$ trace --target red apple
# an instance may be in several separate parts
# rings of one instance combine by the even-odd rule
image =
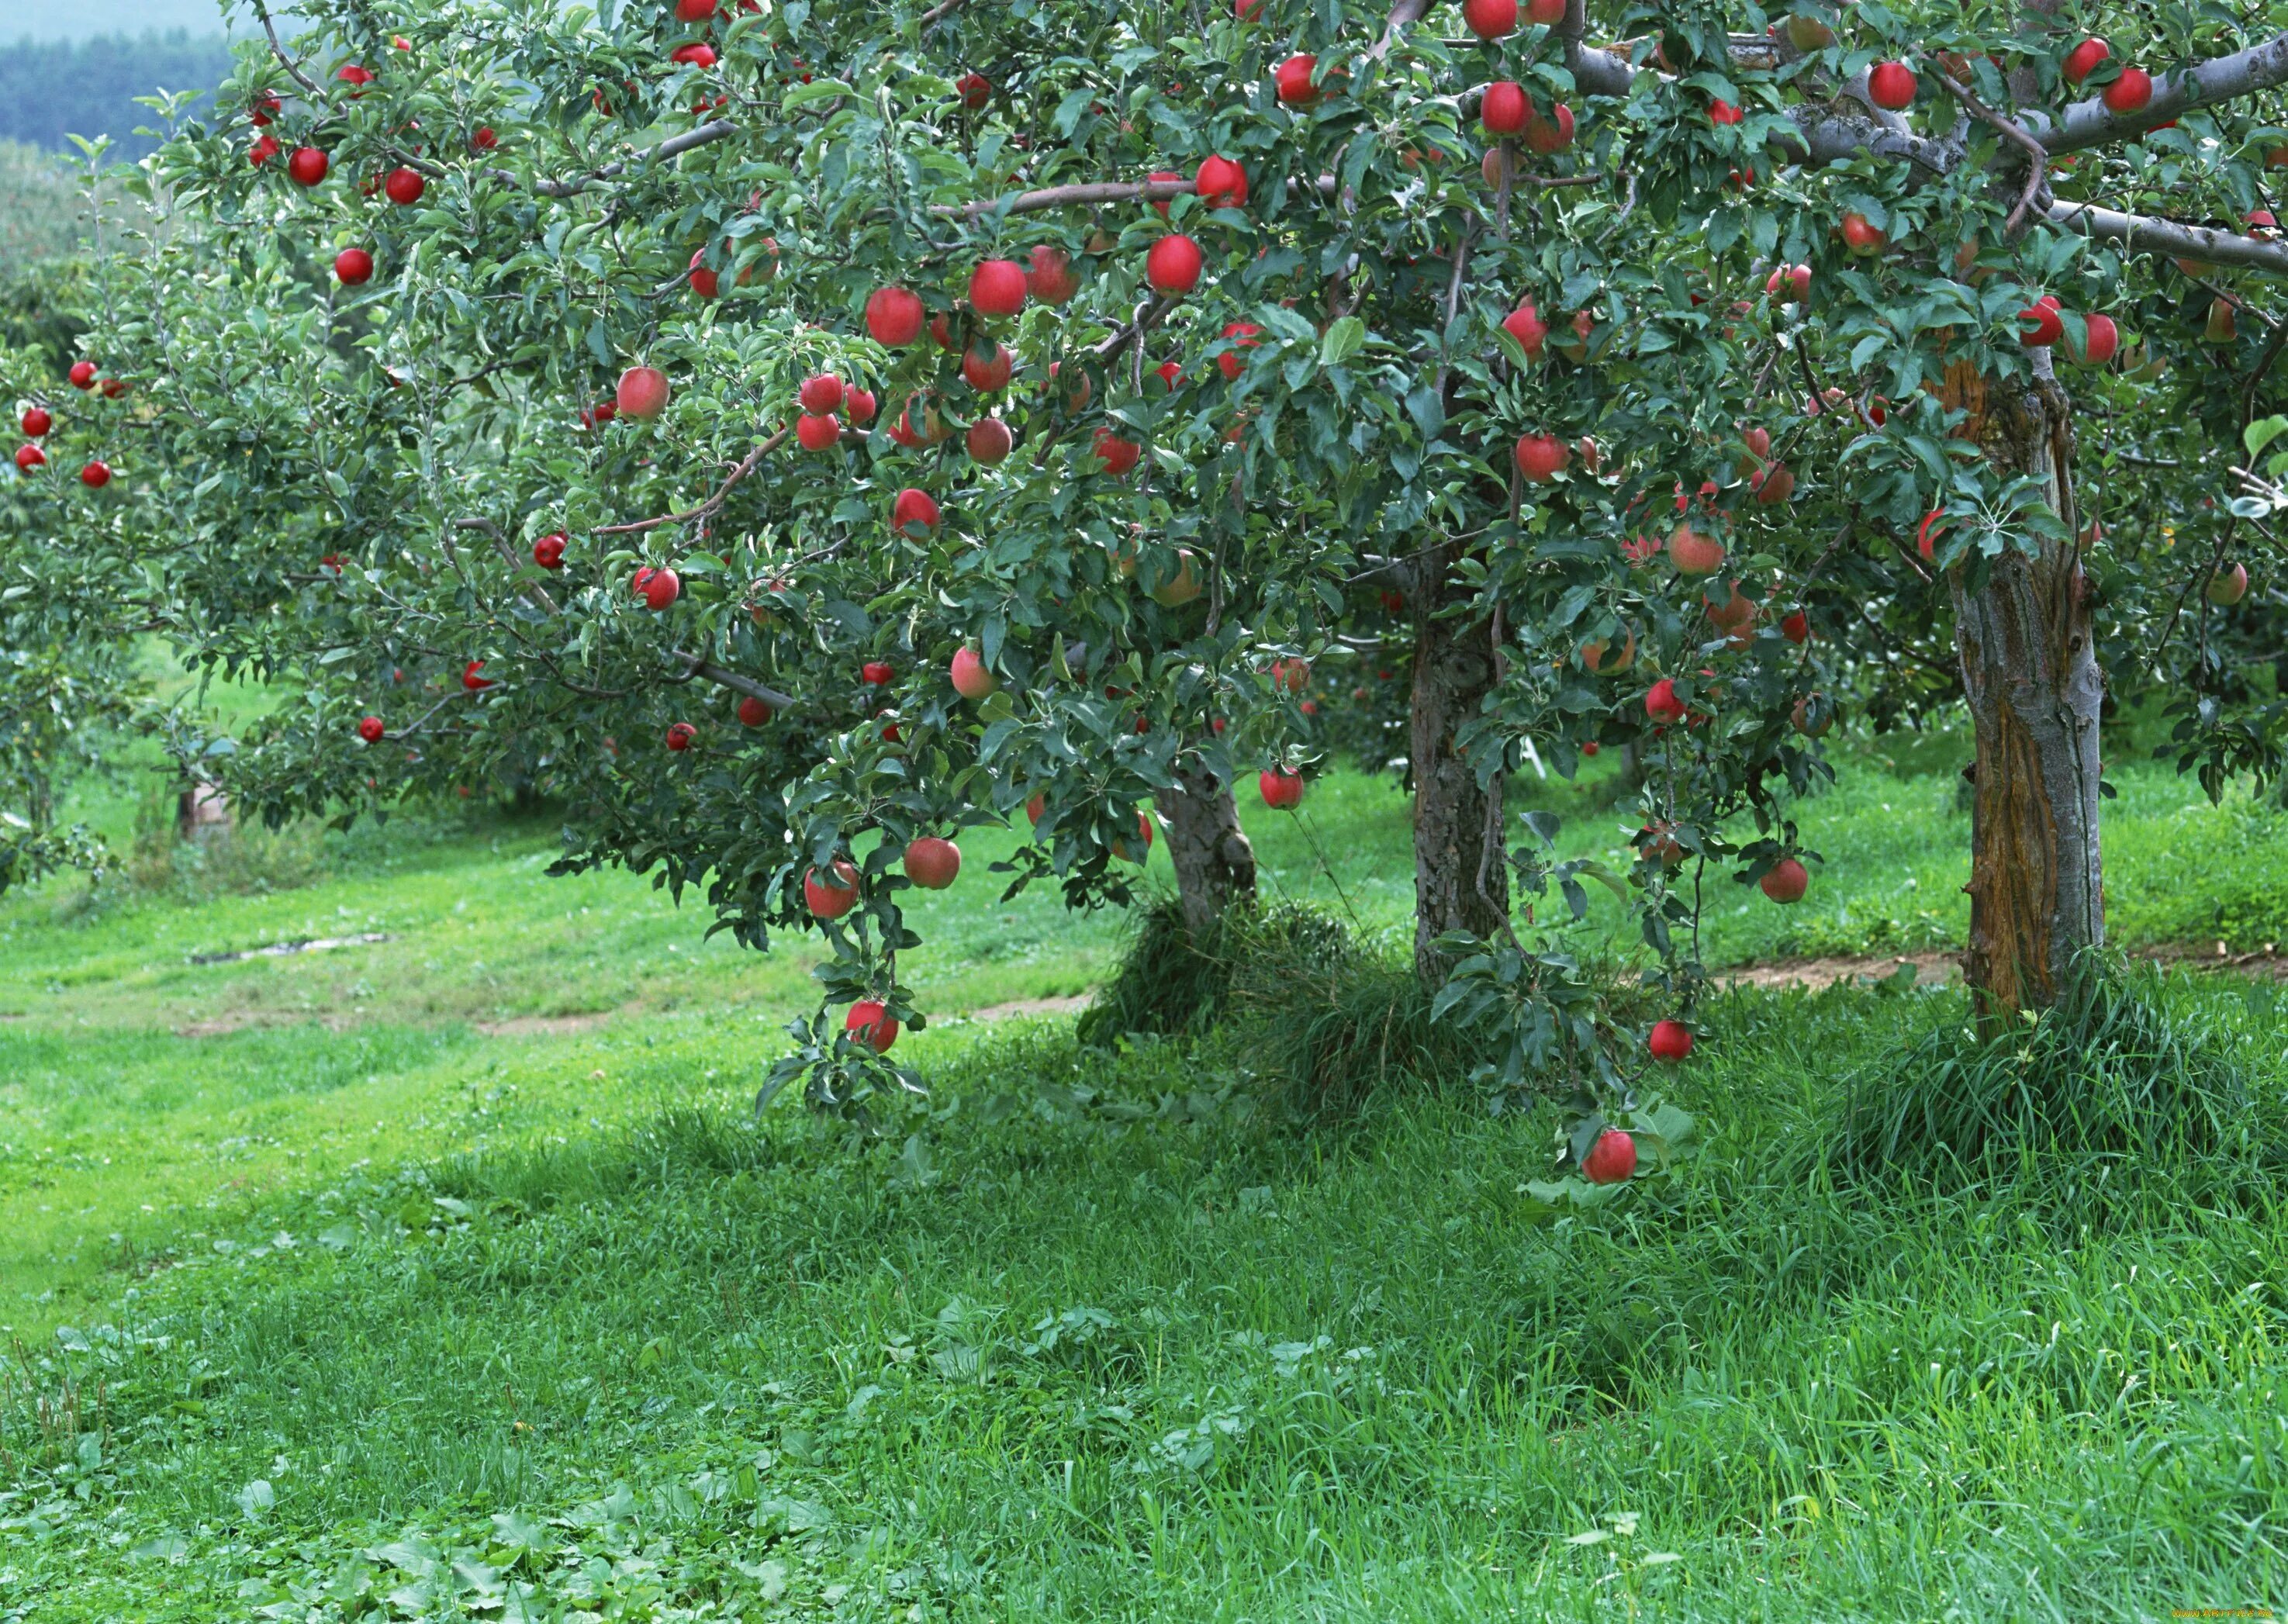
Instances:
[[[736,718],[743,726],[755,728],[764,725],[771,719],[773,713],[768,704],[757,697],[751,695],[741,698],[735,710]]]
[[[2122,69],[2115,81],[2104,90],[2102,99],[2108,109],[2117,115],[2129,115],[2141,111],[2150,104],[2153,95],[2153,83],[2149,74],[2140,67],[2129,67]]]
[[[664,611],[679,598],[680,584],[679,574],[671,566],[640,570],[636,577],[635,590],[643,597],[647,606],[655,612]]]
[[[1799,608],[1784,617],[1781,622],[1781,632],[1790,643],[1801,646],[1810,638],[1811,630],[1807,614]]]
[[[1105,472],[1116,479],[1124,478],[1138,464],[1142,448],[1135,442],[1121,437],[1108,428],[1098,430],[1092,446],[1092,453],[1100,463]]]
[[[1290,57],[1279,65],[1274,75],[1276,95],[1279,101],[1289,106],[1306,106],[1315,101],[1320,93],[1318,86],[1313,82],[1317,59],[1311,54],[1298,54]]]
[[[1902,61],[1887,60],[1875,65],[1868,74],[1869,98],[1879,107],[1895,112],[1912,105],[1917,93],[1918,84],[1916,76]]]
[[[1235,321],[1225,326],[1221,337],[1235,341],[1235,349],[1218,357],[1218,368],[1227,381],[1236,381],[1245,365],[1236,351],[1256,347],[1259,344],[1260,327],[1251,322]]]
[[[481,126],[473,131],[470,139],[472,147],[480,151],[493,151],[497,146],[498,139],[495,131],[490,126]]]
[[[425,190],[425,180],[419,172],[407,166],[399,166],[389,172],[384,183],[384,193],[392,203],[401,206],[409,206],[419,202]]]
[[[871,1048],[878,1053],[886,1052],[895,1042],[900,1032],[899,1023],[888,1016],[886,1005],[876,1000],[864,1000],[853,1003],[846,1018],[846,1031],[854,1042]]]
[[[822,453],[833,448],[839,443],[841,430],[839,420],[832,415],[803,414],[796,419],[796,438],[804,450]]]
[[[1722,567],[1727,555],[1722,542],[1714,536],[1697,531],[1687,521],[1677,526],[1669,537],[1666,546],[1672,562],[1680,574],[1695,576],[1712,575]]]
[[[971,70],[956,81],[956,91],[965,108],[971,111],[980,111],[989,104],[993,90],[992,83],[983,75]]]
[[[1694,1035],[1690,1028],[1679,1020],[1664,1019],[1654,1025],[1648,1037],[1648,1050],[1655,1058],[1667,1064],[1680,1063],[1689,1056],[1694,1045]]]
[[[1110,844],[1111,854],[1122,860],[1140,864],[1145,861],[1154,840],[1154,829],[1148,814],[1140,810],[1137,813],[1138,843],[1132,843],[1124,836],[1115,838]]]
[[[1182,183],[1185,178],[1177,171],[1151,171],[1147,181],[1154,183]],[[1170,213],[1169,201],[1164,197],[1154,200],[1152,206],[1165,218]]]
[[[1756,501],[1761,505],[1784,505],[1791,496],[1796,482],[1792,471],[1783,463],[1776,463],[1758,471],[1752,478]]]
[[[1593,674],[1615,675],[1626,671],[1633,663],[1636,654],[1636,645],[1633,630],[1625,629],[1625,643],[1618,650],[1614,650],[1607,638],[1593,638],[1581,645],[1578,654],[1584,667]]]
[[[100,459],[89,461],[82,469],[79,477],[83,485],[91,489],[99,489],[107,484],[112,477],[112,470]]]
[[[1175,234],[1160,238],[1148,252],[1147,276],[1155,291],[1172,296],[1190,292],[1197,284],[1204,260],[1199,246],[1188,236]]]
[[[1488,133],[1497,136],[1511,136],[1521,133],[1531,113],[1531,106],[1521,86],[1514,81],[1502,80],[1489,83],[1482,96],[1481,123]]]
[[[1805,896],[1808,883],[1808,873],[1799,860],[1791,856],[1783,858],[1760,879],[1760,887],[1769,899],[1782,905],[1791,905]]]
[[[828,920],[839,918],[847,914],[858,900],[859,876],[853,864],[844,859],[832,863],[830,872],[822,876],[814,867],[806,873],[803,887],[805,905],[814,917]]]
[[[981,314],[996,317],[1014,316],[1021,311],[1028,291],[1025,271],[1013,260],[990,258],[979,264],[973,270],[969,286],[969,302]]]
[[[1562,21],[1566,8],[1566,0],[1528,0],[1525,12],[1528,21],[1537,26],[1553,27]]]
[[[1521,435],[1515,443],[1513,455],[1519,472],[1529,482],[1546,482],[1567,465],[1567,448],[1552,435]]]
[[[2238,604],[2245,597],[2249,583],[2247,572],[2244,564],[2235,562],[2228,571],[2217,571],[2212,574],[2205,591],[2209,602],[2221,607],[2229,607]]]
[[[957,649],[950,662],[949,676],[952,685],[961,696],[973,701],[981,701],[992,694],[998,685],[996,677],[977,653],[965,646]]]
[[[889,287],[878,289],[867,300],[864,317],[870,336],[877,342],[892,348],[911,345],[920,335],[924,325],[924,308],[919,297],[902,287]]]
[[[52,416],[44,408],[35,406],[26,409],[21,417],[21,430],[28,437],[36,439],[44,436],[49,432],[52,425]]]
[[[1211,209],[1241,209],[1246,204],[1248,194],[1248,185],[1245,173],[1238,164],[1223,157],[1212,155],[1201,163],[1195,179],[1195,190]]]
[[[28,474],[36,468],[44,465],[47,459],[40,448],[35,445],[27,444],[19,448],[14,455],[14,461],[20,472]]]
[[[679,65],[690,65],[703,70],[713,67],[719,59],[717,53],[711,46],[704,43],[688,43],[677,47],[670,52],[670,62]]]
[[[483,677],[481,673],[486,661],[480,660],[473,660],[465,663],[461,677],[461,683],[465,691],[472,693],[481,692],[495,685],[492,679]]]
[[[1635,1170],[1639,1155],[1633,1137],[1623,1129],[1607,1129],[1601,1132],[1580,1167],[1585,1180],[1593,1184],[1610,1184],[1627,1181]]]
[[[1291,810],[1299,805],[1303,795],[1304,781],[1299,774],[1275,767],[1261,772],[1259,776],[1259,790],[1266,805],[1272,810]]]
[[[1744,121],[1744,114],[1740,107],[1719,98],[1711,99],[1710,116],[1712,124],[1720,127],[1736,125]]]
[[[1029,296],[1049,305],[1060,306],[1069,302],[1078,291],[1079,281],[1064,250],[1043,243],[1030,250],[1030,267],[1025,274]]]
[[[543,535],[535,542],[532,550],[532,557],[538,566],[553,571],[560,568],[568,543],[568,535],[561,531]]]
[[[1301,693],[1307,688],[1312,667],[1308,660],[1299,657],[1285,657],[1273,661],[1269,670],[1275,687],[1292,693]]]
[[[1824,737],[1832,725],[1833,711],[1818,694],[1800,696],[1791,708],[1791,721],[1796,730],[1806,737],[1815,739]]]
[[[2027,347],[2047,347],[2058,344],[2063,336],[2063,329],[2055,299],[2046,298],[2036,305],[2022,310],[2018,316],[2021,343]]]
[[[1010,455],[1013,448],[1013,437],[1007,424],[997,417],[989,416],[976,420],[966,432],[966,447],[972,460],[988,465],[998,464]]]
[[[2117,328],[2112,319],[2103,314],[2092,314],[2085,319],[2086,336],[2085,344],[2075,359],[2086,365],[2103,365],[2112,360],[2118,351],[2119,338]]]
[[[105,399],[117,399],[127,392],[129,385],[125,381],[118,378],[107,377],[99,380],[99,387]]]
[[[854,386],[846,389],[844,400],[848,421],[854,425],[863,425],[874,418],[877,408],[876,396],[870,391]]]
[[[647,364],[626,368],[618,381],[614,400],[617,416],[643,419],[655,418],[664,410],[670,394],[668,379],[662,371]]]
[[[997,392],[1006,387],[1013,373],[1014,357],[1006,346],[981,342],[965,353],[961,370],[965,381],[981,393]]]
[[[84,360],[74,364],[68,373],[68,380],[75,386],[83,391],[94,389],[98,375],[98,368],[92,361]]]
[[[1648,717],[1656,723],[1665,725],[1683,720],[1688,714],[1687,706],[1675,695],[1673,679],[1662,678],[1652,685],[1644,697],[1643,705]]]
[[[806,379],[799,387],[797,397],[805,413],[824,415],[835,413],[842,408],[846,398],[846,390],[841,379],[831,375],[818,375]]]
[[[1529,109],[1524,133],[1525,143],[1531,151],[1543,155],[1553,154],[1570,147],[1575,136],[1575,119],[1568,106],[1561,103],[1553,106],[1551,118],[1544,120],[1537,110]]]
[[[1465,24],[1480,40],[1491,41],[1504,37],[1517,28],[1519,11],[1517,0],[1463,0],[1462,12]]]
[[[1887,247],[1887,235],[1858,211],[1847,211],[1841,220],[1841,234],[1852,254],[1862,257],[1879,255]]]
[[[382,718],[377,716],[366,716],[357,725],[357,732],[360,738],[369,744],[380,741],[385,734],[385,725]]]
[[[867,661],[862,665],[861,671],[862,681],[869,685],[878,686],[888,685],[894,678],[894,669],[890,663],[884,661]]]
[[[1504,319],[1502,325],[1518,343],[1529,360],[1540,359],[1549,330],[1547,325],[1539,319],[1535,305],[1528,301],[1522,302]]]
[[[282,150],[282,145],[274,136],[266,131],[250,143],[248,151],[248,161],[250,166],[260,168]]]
[[[679,721],[671,725],[665,734],[665,745],[670,751],[680,753],[689,749],[695,738],[696,730],[691,724]]]
[[[961,853],[954,841],[936,836],[922,836],[910,843],[902,859],[906,875],[917,885],[926,889],[945,890],[954,883],[960,869]]]
[[[1783,266],[1774,271],[1768,279],[1766,289],[1768,296],[1780,296],[1784,285],[1791,289],[1787,297],[1797,302],[1804,302],[1807,297],[1812,274],[1811,267],[1807,264],[1791,266]]]
[[[678,20],[687,23],[703,21],[716,15],[718,0],[677,0],[675,13]]]
[[[367,250],[351,247],[341,251],[335,259],[334,268],[338,280],[346,286],[361,286],[370,279],[374,267],[373,257]]]
[[[938,504],[928,494],[917,488],[908,487],[900,491],[894,500],[891,526],[896,534],[917,539],[926,539],[936,530],[941,521],[941,514]]]
[[[2062,65],[2062,75],[2068,84],[2079,85],[2097,66],[2110,56],[2109,45],[2102,38],[2086,37],[2076,45],[2065,57]]]
[[[297,184],[306,187],[314,186],[323,180],[328,171],[329,162],[328,155],[321,149],[306,146],[297,148],[288,159],[288,172],[290,178]]]

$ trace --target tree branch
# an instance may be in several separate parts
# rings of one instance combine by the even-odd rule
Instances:
[[[2288,275],[2288,243],[2275,242],[2234,232],[2128,214],[2088,204],[2061,201],[2051,203],[2046,213],[2052,222],[2082,235],[2122,242],[2135,250],[2220,265],[2235,265]]]
[[[2089,99],[2066,107],[2053,128],[2043,115],[2029,114],[2036,133],[2054,155],[2137,137],[2156,126],[2172,122],[2183,114],[2288,83],[2288,33],[2282,33],[2260,44],[2156,78],[2149,105],[2133,114],[2116,115],[2099,98]]]
[[[679,649],[671,652],[687,666],[688,677],[697,677],[762,701],[776,711],[791,712],[802,709],[794,697],[743,675],[715,664],[700,655]]]
[[[260,0],[254,0],[254,9],[263,28],[274,56],[288,73],[313,99],[322,99],[324,92],[284,51],[266,5]]]
[[[741,125],[730,119],[718,119],[663,141],[658,145],[569,180],[536,179],[528,183],[510,170],[497,168],[484,171],[493,178],[509,186],[527,186],[537,194],[559,198],[576,195],[601,182],[624,174],[631,169],[672,158],[683,153],[741,132]]]
[[[598,527],[595,535],[612,535],[646,532],[657,527],[710,517],[721,509],[733,488],[753,471],[762,458],[784,442],[790,430],[783,428],[758,444],[744,460],[734,467],[721,486],[709,499],[692,509],[647,520]]]
[[[2029,171],[2018,202],[2005,223],[2005,236],[2015,239],[2039,193],[2047,170],[2048,150],[2021,126],[1985,106],[1968,87],[1933,63],[1931,71],[1965,108],[2028,154]]]

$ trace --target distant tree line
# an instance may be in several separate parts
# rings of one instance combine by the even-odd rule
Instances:
[[[24,40],[0,44],[0,137],[56,151],[70,150],[68,136],[111,136],[119,156],[139,158],[154,149],[155,142],[133,132],[157,121],[152,112],[134,100],[162,87],[175,91],[209,86],[228,75],[233,59],[223,35],[195,36],[179,29],[136,36],[107,36],[71,43]]]

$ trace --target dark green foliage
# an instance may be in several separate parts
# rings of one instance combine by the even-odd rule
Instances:
[[[1903,1055],[1861,1068],[1851,1080],[1835,1161],[1862,1176],[1887,1169],[1928,1175],[1967,1168],[1998,1172],[2022,1158],[2106,1158],[2145,1165],[2210,1158],[2247,1166],[2263,1153],[2255,1141],[2250,1084],[2229,1035],[2212,1008],[2171,996],[2158,971],[2090,958],[2053,1009],[1983,1043],[1965,1025],[1946,1021],[1924,1031]]]
[[[136,36],[107,36],[75,42],[20,40],[0,47],[0,139],[20,140],[54,151],[71,151],[68,136],[110,136],[119,154],[137,159],[155,149],[156,142],[134,134],[138,128],[156,125],[155,115],[134,100],[163,88],[173,91],[201,89],[228,76],[233,64],[228,44],[218,35],[199,36],[179,29]]]

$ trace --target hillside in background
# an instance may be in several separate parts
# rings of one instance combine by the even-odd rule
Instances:
[[[21,40],[0,45],[0,137],[54,151],[70,151],[68,135],[111,136],[120,157],[141,157],[156,144],[134,131],[156,124],[155,114],[134,99],[163,88],[172,91],[209,87],[227,75],[233,64],[227,42],[219,32],[198,36],[179,29],[165,34],[112,35],[75,42]]]

